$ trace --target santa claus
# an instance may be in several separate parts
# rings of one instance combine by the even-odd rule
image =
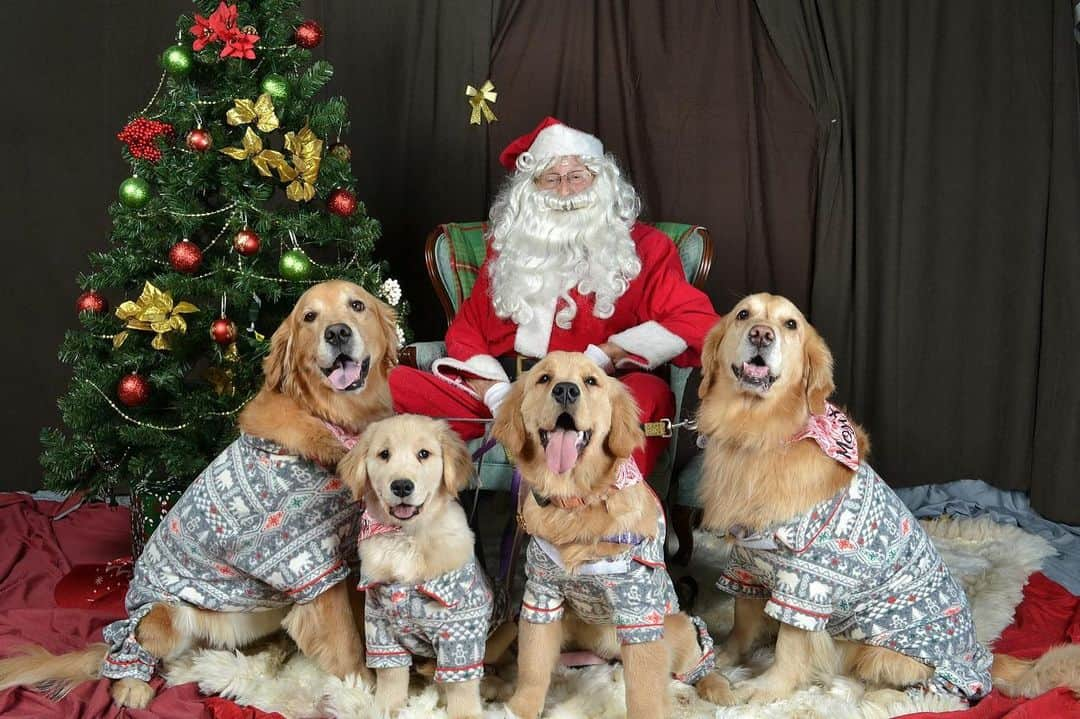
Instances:
[[[548,117],[532,132],[513,141],[500,156],[500,163],[512,173],[492,204],[487,255],[470,296],[463,302],[446,335],[447,357],[436,362],[431,374],[400,366],[389,375],[395,410],[452,418],[490,418],[508,392],[509,383],[547,353],[558,350],[586,352],[603,370],[616,375],[635,396],[644,422],[672,416],[674,401],[666,381],[648,372],[669,361],[682,366],[698,366],[704,336],[718,318],[707,296],[687,282],[675,246],[665,234],[636,220],[642,203],[598,138]],[[635,459],[647,477],[664,447],[664,440],[650,439]],[[483,424],[457,422],[453,426],[466,440],[483,435]]]

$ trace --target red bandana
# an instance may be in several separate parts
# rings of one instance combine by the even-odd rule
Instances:
[[[808,438],[813,439],[829,457],[843,464],[854,471],[858,470],[860,463],[856,433],[847,416],[839,409],[830,403],[826,403],[826,412],[820,415],[810,415],[806,427],[788,441],[793,442]]]
[[[324,420],[324,424],[335,437],[345,446],[347,450],[351,450],[358,441],[359,435],[350,432],[344,428]]]
[[[397,526],[383,523],[372,517],[365,509],[361,515],[358,542],[380,535],[385,534],[400,532],[401,528]]]

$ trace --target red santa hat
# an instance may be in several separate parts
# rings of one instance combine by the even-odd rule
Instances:
[[[510,171],[516,170],[517,157],[527,152],[541,165],[557,156],[603,157],[603,145],[597,137],[566,125],[557,119],[549,116],[542,120],[536,128],[529,133],[514,140],[504,149],[499,158],[500,163]]]

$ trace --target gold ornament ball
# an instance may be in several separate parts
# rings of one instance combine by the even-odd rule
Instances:
[[[283,278],[293,281],[299,281],[308,279],[312,271],[312,264],[309,258],[302,252],[298,250],[291,250],[283,254],[279,262],[279,272]]]

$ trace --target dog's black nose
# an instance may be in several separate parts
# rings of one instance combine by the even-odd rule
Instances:
[[[338,323],[327,327],[324,333],[324,338],[330,346],[338,347],[345,344],[351,339],[352,331],[348,325],[342,323]]]
[[[775,338],[773,330],[765,325],[754,325],[749,332],[748,337],[751,344],[759,348],[763,348],[772,344]]]
[[[396,479],[391,482],[390,487],[392,493],[399,498],[403,498],[411,494],[414,489],[414,484],[411,480],[405,479]]]
[[[556,402],[563,406],[567,406],[575,403],[578,399],[580,395],[580,389],[575,383],[569,382],[559,382],[552,388],[552,395]]]

